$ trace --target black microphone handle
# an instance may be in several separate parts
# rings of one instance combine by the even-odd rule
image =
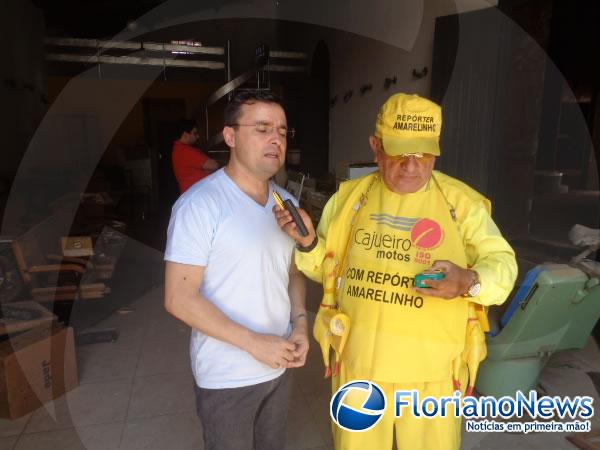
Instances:
[[[308,235],[308,231],[304,223],[292,201],[288,199],[284,202],[286,209],[290,212],[295,223],[298,231],[300,235],[304,237]]]

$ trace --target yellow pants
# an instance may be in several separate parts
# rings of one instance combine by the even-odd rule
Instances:
[[[461,433],[461,417],[457,418],[452,415],[450,417],[418,418],[413,416],[410,409],[404,407],[402,416],[395,418],[395,403],[394,392],[398,390],[418,390],[421,401],[428,396],[436,397],[451,396],[454,392],[452,379],[443,382],[405,383],[400,384],[380,382],[373,380],[383,391],[386,397],[386,410],[380,421],[369,430],[361,432],[349,432],[332,423],[334,441],[336,450],[385,450],[392,449],[395,429],[397,450],[456,450],[460,449]],[[358,379],[347,372],[342,364],[339,376],[333,379],[333,393],[345,383]],[[347,404],[359,408],[362,404],[353,405],[351,398]],[[360,404],[361,399],[356,396],[355,401]]]

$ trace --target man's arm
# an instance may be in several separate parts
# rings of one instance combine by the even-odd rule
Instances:
[[[287,367],[301,367],[305,364],[307,353],[309,348],[308,329],[308,319],[305,306],[306,288],[306,279],[302,273],[298,270],[295,263],[292,258],[290,269],[288,290],[291,302],[291,321],[293,329],[292,333],[288,341],[295,345],[294,356],[295,358],[293,362],[289,363]]]
[[[204,163],[202,166],[202,169],[207,172],[212,172],[216,171],[219,167],[219,164],[214,159],[208,158]]]
[[[482,203],[472,207],[461,226],[466,246],[467,261],[469,269],[460,267],[449,261],[435,261],[431,269],[442,269],[445,273],[445,279],[438,281],[429,280],[425,283],[431,287],[426,289],[414,288],[421,293],[447,299],[455,298],[465,293],[469,288],[475,277],[475,270],[481,284],[481,291],[479,295],[469,300],[487,306],[500,304],[505,301],[513,287],[517,274],[517,266],[514,252],[508,243],[502,236],[499,230]]]
[[[481,293],[471,301],[487,306],[502,304],[507,298],[514,286],[518,272],[518,267],[514,251],[507,241],[502,236],[500,231],[487,211],[475,210],[469,214],[469,225],[471,229],[467,241],[467,261],[472,270],[477,272],[481,285]]]
[[[199,287],[202,283],[204,274],[204,267],[177,263],[167,261],[165,276],[165,307],[167,311],[190,326],[213,338],[229,343],[249,353],[257,360],[273,368],[286,367],[294,360],[295,345],[279,336],[256,333],[231,320],[199,292]]]
[[[215,160],[211,158],[204,152],[200,148],[195,148],[193,152],[190,156],[191,160],[188,162],[192,166],[201,169],[209,173],[211,173],[215,171],[219,168],[219,164]]]

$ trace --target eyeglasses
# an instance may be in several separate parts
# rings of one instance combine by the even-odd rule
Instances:
[[[395,162],[403,163],[407,161],[412,157],[417,163],[422,164],[428,163],[432,161],[435,157],[433,154],[417,152],[413,153],[409,153],[393,156],[389,155],[382,149],[382,153],[384,153],[385,157]]]
[[[235,123],[227,126],[236,127],[244,126],[253,127],[256,132],[260,134],[271,134],[275,130],[280,137],[284,139],[290,139],[294,138],[295,134],[295,129],[292,128],[288,129],[287,127],[281,126],[278,127],[260,123],[254,124],[244,124]]]

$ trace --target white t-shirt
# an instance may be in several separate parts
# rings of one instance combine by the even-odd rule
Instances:
[[[294,241],[280,229],[272,212],[274,201],[270,194],[266,206],[261,206],[242,191],[222,169],[192,186],[173,206],[168,232],[165,260],[186,264],[205,266],[204,279],[199,291],[232,320],[256,332],[287,337],[290,333],[290,300],[288,292],[289,271],[294,245]],[[190,346],[192,369],[198,386],[211,389],[240,387],[261,383],[278,377],[285,369],[274,369],[256,360],[248,353],[232,345],[205,335],[193,328]],[[270,181],[268,191],[277,190],[284,199],[294,197]]]

